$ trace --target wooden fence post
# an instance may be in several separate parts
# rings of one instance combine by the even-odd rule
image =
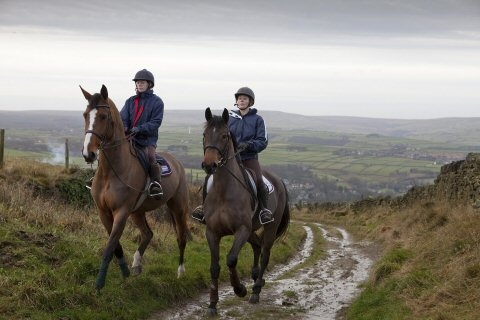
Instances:
[[[4,162],[4,145],[5,129],[0,129],[0,169],[3,168]]]
[[[68,137],[65,141],[65,168],[68,169],[69,167],[69,152]]]

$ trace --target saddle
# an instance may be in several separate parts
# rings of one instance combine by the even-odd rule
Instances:
[[[136,145],[134,145],[134,148],[138,159],[148,177],[150,176],[150,164],[148,158],[147,148]],[[168,176],[172,173],[172,170],[170,165],[167,160],[157,153],[156,156],[156,160],[159,165],[161,169],[161,177]]]
[[[256,183],[254,177],[254,173],[250,169],[242,167],[245,180],[247,183],[248,188],[249,186],[249,191],[254,200],[253,208],[256,213],[258,204],[257,191]],[[273,185],[266,177],[262,175],[262,179],[266,186],[269,194],[273,193],[274,189]],[[214,175],[210,175],[207,180],[205,194],[208,194],[212,187],[214,179]]]

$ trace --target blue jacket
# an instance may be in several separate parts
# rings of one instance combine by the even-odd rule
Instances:
[[[154,94],[152,89],[148,91],[135,95],[127,99],[124,106],[120,112],[123,123],[126,130],[129,130],[133,127],[137,127],[139,131],[134,138],[135,141],[142,146],[154,146],[156,147],[158,139],[158,130],[162,122],[164,113],[164,104],[161,98]],[[135,101],[137,97],[141,97],[138,106],[139,112],[143,106],[143,111],[138,119],[139,120],[135,123],[136,112],[135,109]]]
[[[253,108],[250,108],[249,112],[242,117],[239,110],[231,110],[229,114],[230,116],[228,124],[231,132],[236,137],[237,144],[243,142],[248,144],[248,148],[244,151],[240,153],[241,160],[258,159],[258,154],[266,148],[268,144],[268,137],[265,123],[262,117],[257,114],[257,109]]]

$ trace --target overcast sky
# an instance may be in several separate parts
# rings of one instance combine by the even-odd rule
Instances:
[[[35,0],[0,0],[0,110],[85,110],[85,101],[78,86],[82,85],[88,92],[98,92],[104,83],[119,109],[134,92],[133,76],[138,70],[146,68],[154,73],[156,82],[154,90],[164,100],[166,109],[233,108],[235,91],[242,86],[250,86],[257,95],[255,107],[261,110],[275,110],[306,115],[333,115],[417,119],[451,117],[480,117],[480,0],[271,0],[215,1],[211,0],[143,1],[108,0],[97,1]]]

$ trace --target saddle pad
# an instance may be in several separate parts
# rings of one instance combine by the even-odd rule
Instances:
[[[165,158],[158,154],[156,154],[156,160],[159,165],[160,165],[161,169],[161,175],[163,176],[167,176],[171,174],[172,172],[171,166],[170,165],[166,160]]]
[[[274,191],[274,187],[272,183],[264,176],[262,174],[263,181],[267,187],[268,191],[269,194],[273,192]]]
[[[269,194],[273,192],[274,191],[274,187],[272,183],[264,176],[262,176],[263,180],[264,183],[266,184]],[[214,175],[210,175],[207,182],[207,187],[206,192],[208,193],[210,190],[213,184]],[[247,171],[248,177],[249,175],[249,180],[256,194],[256,187],[254,183],[253,179],[249,172]]]

